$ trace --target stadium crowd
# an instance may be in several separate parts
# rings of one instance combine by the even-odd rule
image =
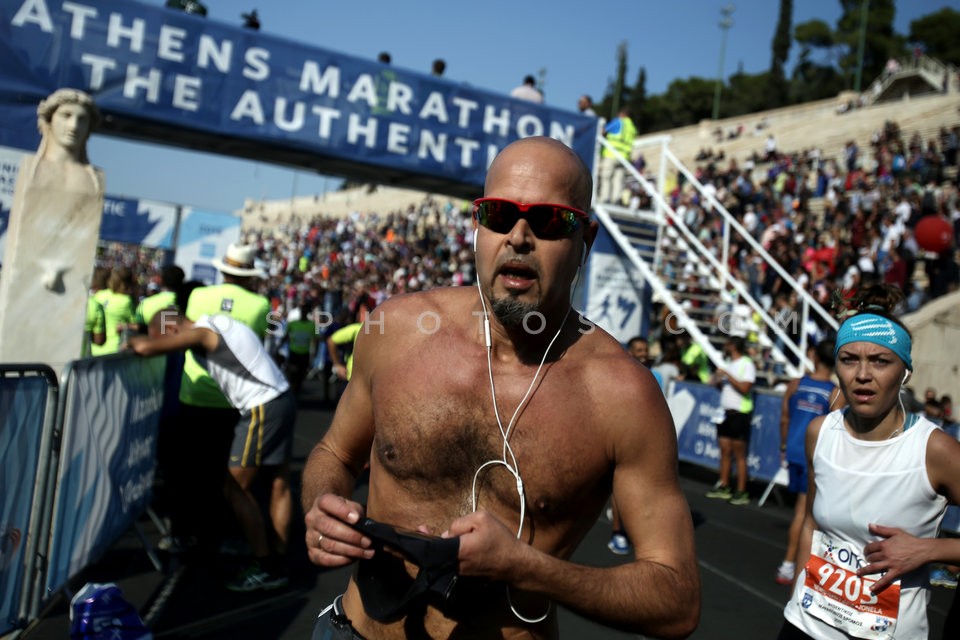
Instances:
[[[960,224],[957,182],[958,128],[942,129],[938,138],[926,140],[889,122],[868,141],[850,140],[835,158],[816,147],[782,152],[767,144],[745,160],[704,158],[696,166],[695,175],[762,246],[825,307],[835,306],[837,291],[848,297],[866,283],[885,282],[901,287],[907,298],[902,312],[914,311],[927,302],[960,286],[960,262],[956,248]],[[358,303],[371,307],[398,293],[473,282],[470,209],[443,197],[428,196],[405,211],[354,213],[341,219],[319,215],[311,219],[294,218],[275,227],[245,231],[242,243],[256,245],[259,264],[268,275],[259,286],[280,321],[297,316],[304,307],[339,325],[350,321]],[[797,299],[783,279],[744,241],[732,240],[728,268],[770,312],[786,315],[797,308]],[[705,245],[718,252],[723,233],[722,219],[682,177],[669,195],[672,206]],[[102,246],[98,266],[131,266],[137,274],[137,297],[158,290],[162,253],[120,245]],[[915,233],[918,222],[928,216],[940,217],[952,227],[952,242],[939,252],[921,248]],[[661,345],[654,344],[654,353],[662,353]],[[274,339],[273,352],[281,345]]]

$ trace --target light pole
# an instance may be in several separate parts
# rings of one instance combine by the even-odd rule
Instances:
[[[713,112],[712,119],[717,120],[719,116],[719,111],[721,90],[724,66],[724,62],[727,34],[729,29],[734,23],[731,17],[735,10],[735,5],[731,3],[721,8],[721,13],[722,17],[719,23],[721,30],[721,45],[719,57],[719,66],[718,75],[715,86],[715,91],[713,105]]]

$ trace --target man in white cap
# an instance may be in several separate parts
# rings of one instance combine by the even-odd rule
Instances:
[[[227,466],[234,429],[240,414],[189,350],[186,354],[179,396],[181,408],[177,426],[182,444],[178,449],[181,460],[176,486],[171,492],[178,497],[183,519],[173,518],[173,535],[178,538],[196,536],[205,551],[215,550],[222,541],[224,514],[229,522],[229,512],[224,497],[224,470]],[[223,258],[211,261],[223,277],[224,283],[195,288],[190,295],[185,310],[185,316],[193,322],[204,315],[219,315],[228,316],[251,328],[261,341],[268,330],[269,299],[255,292],[260,279],[265,275],[255,264],[256,250],[255,246],[231,244]]]

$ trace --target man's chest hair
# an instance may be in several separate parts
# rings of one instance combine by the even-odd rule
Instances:
[[[389,402],[376,402],[376,432],[372,454],[383,468],[409,491],[433,495],[469,495],[477,470],[490,461],[504,459],[503,440],[488,396],[482,388],[470,397],[396,398]],[[578,428],[576,415],[563,415],[555,404],[534,402],[520,416],[509,438],[524,485],[530,508],[554,512],[573,497],[584,497],[597,491],[607,478],[608,466],[597,438],[590,439]],[[516,480],[503,466],[494,464],[486,467],[476,478],[479,494],[507,506],[518,507]],[[516,405],[515,401],[507,408],[501,407],[501,420],[505,430]]]

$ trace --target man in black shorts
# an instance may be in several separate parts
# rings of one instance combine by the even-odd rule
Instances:
[[[720,449],[720,476],[718,482],[705,496],[712,498],[724,499],[734,505],[745,505],[749,503],[749,495],[746,490],[747,478],[747,452],[749,444],[753,406],[752,389],[756,376],[756,369],[752,360],[746,353],[746,344],[743,337],[733,335],[723,347],[727,361],[723,369],[717,369],[712,382],[721,388],[721,407],[724,412],[724,417],[717,430]],[[732,464],[736,460],[737,490],[732,492],[729,482]]]

